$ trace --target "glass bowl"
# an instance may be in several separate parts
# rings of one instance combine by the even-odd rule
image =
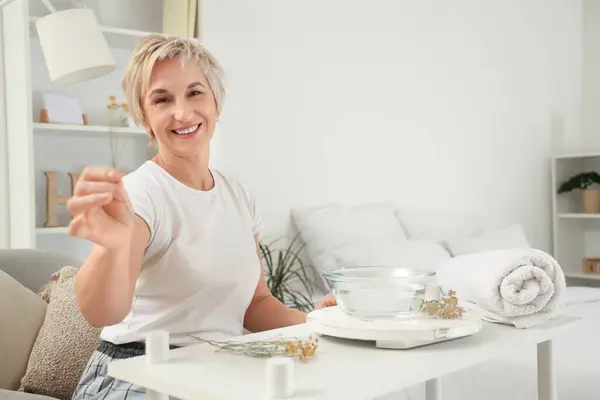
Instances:
[[[363,319],[385,319],[411,316],[418,312],[425,299],[427,284],[435,276],[435,272],[408,268],[376,266],[359,266],[331,269],[323,272],[323,276],[327,282],[338,305],[346,314]]]

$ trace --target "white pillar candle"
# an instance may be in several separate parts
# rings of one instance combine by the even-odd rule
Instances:
[[[289,357],[275,357],[267,360],[266,365],[266,390],[268,399],[283,399],[293,397],[295,388],[294,375],[294,360]]]
[[[147,360],[149,364],[163,363],[168,361],[169,349],[169,336],[168,332],[164,331],[155,331],[153,332],[149,332],[146,336],[146,340],[145,344]]]
[[[167,362],[170,348],[169,335],[167,331],[155,331],[147,334],[145,343],[146,355],[146,360],[149,365],[154,364]],[[146,400],[169,400],[169,395],[147,389],[146,392]]]

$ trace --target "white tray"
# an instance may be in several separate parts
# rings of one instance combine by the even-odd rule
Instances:
[[[472,335],[478,332],[482,329],[481,317],[474,312],[466,310],[461,319],[445,319],[430,317],[425,315],[408,318],[383,320],[369,320],[352,317],[344,313],[338,306],[334,306],[310,312],[307,316],[307,323],[312,331],[319,334],[341,338],[368,341],[375,341],[376,348],[407,349]]]

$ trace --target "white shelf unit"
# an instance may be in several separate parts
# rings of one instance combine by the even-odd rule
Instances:
[[[105,138],[110,133],[120,136],[143,137],[147,137],[147,134],[145,130],[139,128],[119,127],[112,127],[101,125],[70,125],[66,124],[44,123],[34,122],[33,125],[34,132],[41,134],[64,135],[73,135],[77,136],[88,135],[97,135]]]
[[[36,234],[39,235],[51,235],[60,234],[58,235],[68,234],[68,227],[53,227],[49,228],[39,227],[40,228],[36,228]]]
[[[60,227],[44,228],[46,216],[46,184],[45,171],[61,171],[60,190],[62,194],[70,194],[70,184],[67,172],[79,172],[87,165],[111,165],[116,153],[117,167],[127,172],[133,170],[149,158],[148,136],[144,130],[136,127],[109,127],[109,115],[106,107],[108,96],[115,95],[120,102],[125,100],[120,87],[123,69],[135,45],[141,37],[162,30],[163,0],[143,0],[143,7],[133,6],[136,1],[104,0],[87,2],[96,13],[118,68],[112,73],[94,80],[71,85],[57,86],[50,82],[34,22],[48,12],[38,0],[18,0],[3,9],[2,18],[4,56],[9,62],[5,74],[7,84],[7,116],[9,164],[9,200],[11,209],[10,224],[10,246],[14,248],[41,248],[65,252],[82,259],[88,253],[91,243],[68,235],[67,226],[71,218],[65,207],[60,207],[59,215]],[[89,125],[70,125],[39,122],[42,92],[52,92],[77,97],[89,121]],[[72,2],[52,1],[57,9],[72,7]],[[117,151],[112,153],[111,139],[117,146]],[[129,23],[136,26],[123,26]]]
[[[553,221],[553,254],[564,270],[568,278],[595,282],[600,281],[600,274],[583,273],[583,259],[588,258],[600,258],[600,214],[591,214],[583,212],[581,192],[576,190],[568,193],[558,194],[557,192],[560,185],[574,175],[581,172],[594,171],[600,172],[600,153],[561,154],[552,158],[552,199]]]

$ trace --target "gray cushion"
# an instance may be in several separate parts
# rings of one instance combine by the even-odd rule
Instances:
[[[0,389],[19,389],[21,380],[26,370],[30,354],[45,317],[47,305],[40,297],[4,272],[0,271],[0,377]]]
[[[51,397],[32,394],[20,392],[4,390],[0,389],[0,400],[57,400]]]
[[[82,262],[66,254],[59,253],[45,250],[33,249],[0,249],[0,270],[4,271],[18,281],[24,286],[37,293],[40,287],[48,283],[52,274],[58,271],[64,266],[70,266],[79,267]]]

